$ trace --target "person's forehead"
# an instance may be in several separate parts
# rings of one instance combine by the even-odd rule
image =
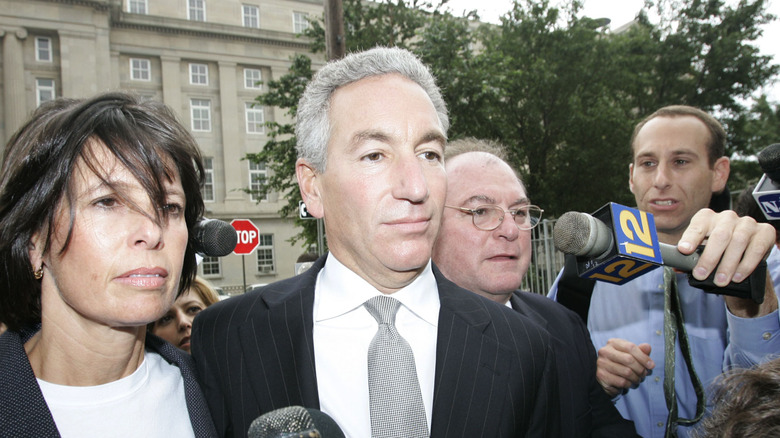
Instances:
[[[648,121],[637,134],[632,147],[634,157],[645,156],[691,154],[706,155],[710,134],[704,122],[693,116],[686,116],[671,117],[663,116],[654,118]]]
[[[495,158],[488,158],[481,156],[482,152],[470,152],[451,158],[447,164],[448,190],[448,197],[452,194],[453,198],[457,197],[459,201],[478,196],[484,196],[492,198],[501,197],[513,197],[520,199],[527,196],[522,186],[509,166]]]
[[[331,139],[338,133],[345,135],[352,141],[368,138],[387,140],[391,137],[406,134],[397,130],[406,122],[417,129],[416,135],[422,137],[418,140],[439,142],[443,146],[446,141],[446,136],[441,127],[441,121],[431,98],[419,84],[406,77],[395,73],[367,77],[340,87],[331,95],[329,112]]]

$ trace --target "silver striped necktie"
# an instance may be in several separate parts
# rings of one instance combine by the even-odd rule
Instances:
[[[401,305],[400,301],[387,296],[376,296],[365,302],[364,306],[379,324],[378,330],[369,347],[368,354],[368,374],[372,438],[421,438],[429,436],[425,411],[411,347],[405,339],[400,335],[395,326],[395,316]]]

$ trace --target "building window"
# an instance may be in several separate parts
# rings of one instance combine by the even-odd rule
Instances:
[[[257,248],[257,271],[260,273],[270,273],[275,272],[275,270],[273,240],[273,234],[259,234],[259,244]]]
[[[136,14],[147,14],[147,0],[128,0],[128,12]]]
[[[44,78],[36,78],[36,103],[38,107],[44,102],[49,101],[55,99],[56,95],[55,88],[55,83],[54,79]]]
[[[211,131],[210,112],[210,100],[204,99],[191,99],[191,109],[192,131],[207,132]]]
[[[151,71],[150,62],[148,59],[134,58],[130,58],[130,70],[131,80],[144,81],[150,81],[151,75]]]
[[[188,19],[195,21],[206,21],[206,9],[205,0],[188,0]]]
[[[204,276],[217,276],[221,275],[221,269],[220,258],[218,257],[204,256],[201,263],[202,271]]]
[[[264,189],[267,176],[267,169],[265,163],[257,163],[249,160],[250,189],[253,193],[251,195],[251,200],[256,202],[259,200],[267,200],[267,196],[260,197],[260,195],[256,193]]]
[[[307,18],[307,14],[302,12],[293,12],[293,29],[294,33],[301,33],[305,30],[309,28],[309,23]]]
[[[208,66],[205,64],[189,63],[190,71],[190,84],[197,85],[208,85]]]
[[[252,134],[264,134],[264,116],[263,107],[253,107],[253,103],[247,102],[245,106],[246,132]]]
[[[36,61],[43,62],[52,62],[52,46],[51,39],[47,37],[36,37],[35,39]]]
[[[259,28],[259,7],[254,5],[250,5],[244,4],[242,8],[243,22],[243,26],[253,28]]]
[[[214,191],[214,180],[213,157],[204,157],[204,184],[202,192],[202,197],[205,202],[215,202]]]
[[[256,69],[244,68],[244,78],[245,88],[250,89],[261,89],[262,85],[259,83],[262,79],[261,69]]]

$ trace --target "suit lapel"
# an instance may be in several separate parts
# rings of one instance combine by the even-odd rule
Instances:
[[[474,294],[459,288],[444,278],[435,266],[434,271],[439,288],[440,307],[437,344],[436,371],[431,432],[431,437],[464,436],[496,436],[501,424],[507,389],[507,370],[511,365],[511,356],[502,349],[494,338],[486,335],[492,324],[484,303]]]
[[[529,318],[546,330],[547,330],[548,322],[549,321],[536,311],[527,303],[523,299],[521,295],[522,292],[517,291],[510,297],[510,303],[513,310]]]
[[[3,420],[4,428],[0,433],[1,436],[21,436],[56,437],[60,436],[51,413],[40,389],[24,348],[24,343],[40,330],[40,324],[32,330],[24,330],[20,332],[10,331],[0,336],[0,375],[8,378],[0,379],[0,418],[13,420],[9,422]]]
[[[243,373],[255,377],[248,379],[262,412],[293,405],[319,409],[319,398],[317,388],[312,335],[313,331],[313,310],[314,290],[317,274],[324,263],[324,257],[308,271],[280,288],[270,284],[262,293],[261,298],[255,305],[263,307],[253,311],[253,316],[238,328],[238,333],[243,357],[246,368]]]

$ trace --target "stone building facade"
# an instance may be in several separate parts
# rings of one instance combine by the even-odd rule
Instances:
[[[306,249],[291,246],[287,239],[297,233],[292,220],[280,218],[278,212],[285,201],[274,194],[258,202],[242,190],[256,184],[267,174],[265,168],[242,160],[246,153],[259,152],[268,139],[263,125],[265,121],[284,121],[284,110],[252,106],[253,99],[267,88],[257,82],[276,79],[287,73],[293,54],[308,53],[308,41],[297,35],[308,23],[306,17],[320,18],[323,13],[323,0],[0,0],[0,136],[4,144],[41,102],[56,97],[86,97],[108,90],[132,91],[148,98],[163,101],[177,112],[181,121],[190,128],[201,148],[207,167],[207,184],[204,189],[207,217],[229,221],[236,218],[251,219],[260,231],[260,245],[254,253],[245,256],[231,255],[218,259],[206,258],[199,268],[200,274],[230,294],[242,293],[244,284],[268,283],[294,275],[295,261]],[[323,64],[323,57],[314,58],[314,69]]]

